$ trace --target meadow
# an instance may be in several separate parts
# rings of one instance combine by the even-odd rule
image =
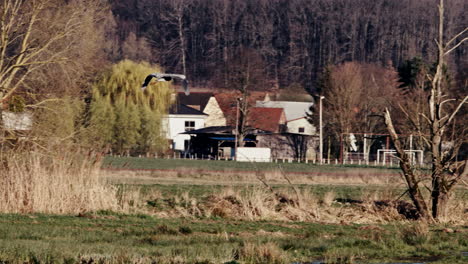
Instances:
[[[114,191],[116,203],[111,209],[75,209],[63,214],[32,212],[5,213],[0,215],[0,263],[239,263],[466,263],[468,248],[468,190],[462,186],[458,188],[450,207],[451,215],[439,223],[429,224],[409,219],[413,209],[406,199],[404,186],[396,170],[371,167],[341,166],[287,163],[281,164],[260,163],[256,164],[219,161],[173,160],[137,158],[104,158],[101,169],[96,168],[100,181],[111,185],[106,190]]]
[[[467,257],[462,255],[468,246],[466,235],[467,227],[458,227],[452,232],[447,232],[445,226],[431,226],[415,223],[401,223],[370,225],[344,224],[330,224],[303,222],[227,220],[219,217],[205,218],[162,218],[146,215],[132,215],[101,212],[77,216],[29,215],[0,215],[0,258],[3,263],[310,263],[314,261],[328,263],[409,263],[413,262],[450,263],[466,263]]]

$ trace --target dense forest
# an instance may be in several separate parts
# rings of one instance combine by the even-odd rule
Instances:
[[[115,41],[119,43],[113,59],[118,60],[125,58],[136,60],[145,60],[159,64],[168,70],[186,73],[196,85],[221,88],[226,85],[230,74],[228,65],[237,57],[255,52],[259,60],[255,61],[259,68],[265,69],[265,88],[285,88],[293,84],[300,85],[308,91],[315,91],[316,79],[326,66],[349,61],[355,61],[397,67],[413,57],[420,57],[429,64],[436,60],[435,39],[437,27],[436,1],[424,0],[247,0],[243,1],[221,0],[110,0],[117,29]],[[463,29],[467,22],[467,2],[463,0],[451,0],[446,3],[446,35],[451,36]],[[467,60],[467,47],[462,45],[452,55],[449,62],[454,75],[458,80],[466,78]]]

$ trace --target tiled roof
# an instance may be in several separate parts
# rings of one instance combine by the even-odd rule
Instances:
[[[207,92],[191,92],[188,96],[184,93],[180,91],[177,95],[177,99],[179,104],[181,104],[186,105],[201,111],[205,111],[204,110],[209,100],[213,95],[213,93]]]
[[[266,131],[275,132],[275,133],[280,132],[280,125],[284,125],[286,123],[286,119],[282,108],[266,108],[254,107],[249,109],[249,114],[247,120],[247,126]]]
[[[226,119],[226,125],[235,125],[236,113],[236,99],[242,96],[240,92],[226,92],[224,93],[218,93],[214,95],[220,107],[223,112]],[[253,108],[255,105],[256,101],[265,99],[266,92],[255,92],[250,92],[249,99],[249,105]]]

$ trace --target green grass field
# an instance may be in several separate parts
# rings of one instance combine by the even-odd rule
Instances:
[[[124,215],[102,212],[95,214],[87,214],[80,217],[72,216],[26,215],[0,215],[0,263],[175,263],[296,263],[318,261],[329,263],[380,263],[421,261],[429,261],[433,263],[466,263],[468,258],[461,253],[468,250],[467,227],[458,227],[454,233],[443,232],[443,226],[433,226],[426,232],[418,232],[418,224],[372,225],[336,225],[316,223],[267,221],[239,221],[220,219],[162,219],[144,215]]]
[[[367,170],[382,173],[394,174],[399,172],[399,168],[386,168],[370,166],[348,165],[320,165],[309,163],[281,163],[266,163],[260,162],[256,163],[246,162],[239,162],[219,160],[201,160],[179,159],[173,159],[126,157],[105,157],[102,168],[126,169],[157,170],[173,170],[183,168],[188,168],[217,171],[233,170],[246,171],[254,171],[258,170],[263,171],[267,171],[278,170],[280,167],[287,172],[325,172],[327,173],[340,172],[352,170]]]

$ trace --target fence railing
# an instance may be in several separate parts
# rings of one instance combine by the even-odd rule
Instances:
[[[338,159],[323,159],[321,163],[318,159],[305,159],[283,158],[271,158],[269,162],[272,163],[298,163],[320,165],[333,165],[340,166],[344,165],[361,166],[365,166],[393,168],[399,167],[399,159],[395,156],[391,157],[387,157],[384,159],[376,159],[376,157],[370,156],[371,160],[364,159],[363,157],[359,158],[355,156],[352,158],[345,158],[341,161]],[[174,159],[197,160],[224,161],[231,161],[236,162],[233,157],[196,154],[173,153],[169,155],[162,155],[154,154],[150,156],[146,155],[139,155],[136,157],[141,157],[161,159]],[[429,164],[421,163],[415,164],[413,164],[421,168],[426,168],[430,166]],[[130,157],[130,155],[109,155],[113,157]],[[250,162],[265,162],[264,158],[256,161],[254,157]]]

